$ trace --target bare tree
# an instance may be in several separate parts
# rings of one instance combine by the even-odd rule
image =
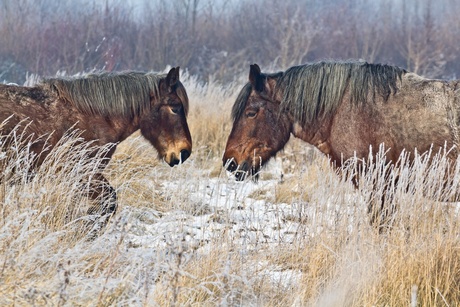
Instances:
[[[410,70],[416,73],[429,76],[436,76],[441,74],[446,64],[442,50],[443,42],[440,40],[441,36],[432,14],[432,9],[433,5],[432,0],[423,0],[425,1],[416,2],[413,7],[408,7],[405,1],[402,2],[402,8],[401,31],[398,37],[398,42],[396,46],[405,60],[405,66]],[[421,7],[418,6],[420,3]]]
[[[288,0],[284,1],[268,0],[226,0],[217,2],[210,0],[186,0],[170,1],[152,0],[140,2],[137,12],[124,1],[65,0],[56,2],[52,0],[0,0],[0,67],[5,70],[23,67],[27,71],[43,75],[49,75],[64,70],[70,74],[95,69],[118,70],[130,69],[151,70],[162,70],[168,65],[178,65],[205,80],[216,78],[227,82],[246,75],[247,65],[254,62],[273,69],[282,69],[305,62],[327,59],[346,59],[355,58],[397,65],[430,77],[457,76],[460,69],[460,49],[456,31],[460,26],[460,2],[453,0],[422,0],[413,2],[392,0],[382,0],[378,2],[367,0]]]

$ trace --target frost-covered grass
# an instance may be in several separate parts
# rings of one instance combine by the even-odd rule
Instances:
[[[79,181],[91,174],[100,160],[84,161],[85,144],[77,145],[77,135],[71,136],[53,152],[52,158],[30,179],[26,174],[29,161],[26,150],[7,161],[5,155],[0,156],[3,162],[22,170],[0,182],[0,305],[31,306],[191,306],[407,306],[414,302],[419,306],[456,306],[460,301],[460,231],[458,205],[444,201],[459,188],[456,175],[446,189],[441,189],[446,166],[444,158],[429,164],[423,155],[413,167],[405,165],[390,172],[385,181],[381,175],[383,164],[380,160],[361,173],[359,189],[355,189],[347,175],[356,169],[353,161],[342,171],[333,171],[325,157],[298,140],[291,140],[286,149],[262,171],[259,182],[235,182],[221,167],[221,156],[231,125],[229,112],[239,86],[200,85],[191,77],[184,79],[191,103],[189,122],[194,142],[193,155],[182,165],[172,168],[157,160],[155,150],[137,134],[120,144],[105,174],[118,193],[119,210],[99,237],[89,241],[85,236],[84,222],[88,204]],[[369,224],[368,203],[379,199],[383,192],[396,208],[386,229],[380,232]],[[402,185],[394,186],[386,184],[396,172]]]

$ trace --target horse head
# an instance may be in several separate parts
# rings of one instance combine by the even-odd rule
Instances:
[[[158,152],[160,157],[168,164],[172,167],[183,162],[190,156],[192,148],[192,139],[186,119],[188,108],[188,98],[185,89],[179,79],[179,67],[171,69],[165,78],[161,79],[158,87],[158,94],[151,92],[151,108],[140,119],[140,127],[142,135],[148,139]]]
[[[280,99],[276,89],[277,78],[283,73],[271,74],[263,74],[257,64],[250,65],[249,83],[244,86],[237,99],[233,107],[232,113],[233,119],[233,126],[227,142],[223,158],[224,167],[235,174],[237,180],[244,180],[248,174],[257,176],[259,169],[272,157],[285,146],[290,137],[291,123],[286,113],[280,111]]]

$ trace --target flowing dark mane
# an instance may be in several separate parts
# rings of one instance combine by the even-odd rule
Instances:
[[[380,64],[370,64],[366,62],[320,62],[288,68],[277,81],[277,87],[283,94],[281,109],[290,111],[296,120],[304,124],[312,121],[318,117],[331,114],[340,103],[348,87],[351,102],[359,106],[363,105],[368,101],[374,101],[376,94],[380,95],[386,101],[391,94],[397,92],[397,80],[407,71],[402,68]]]
[[[64,99],[71,103],[83,113],[94,115],[134,117],[150,107],[150,103],[151,97],[159,98],[159,81],[167,76],[162,74],[138,72],[123,72],[117,73],[102,72],[85,75],[84,77],[54,78],[45,79],[41,82],[43,87],[47,87],[57,92],[59,97]],[[188,100],[186,92],[181,83],[178,83],[177,92],[184,106],[186,113],[188,109]]]
[[[238,96],[232,108],[232,120],[236,120],[240,118],[243,112],[246,105],[246,103],[252,90],[252,86],[249,82],[245,84],[245,85],[238,95]]]

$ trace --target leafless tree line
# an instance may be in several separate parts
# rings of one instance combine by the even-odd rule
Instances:
[[[53,75],[60,70],[70,74],[96,69],[115,70],[162,70],[168,65],[181,66],[204,80],[214,79],[229,81],[246,75],[249,63],[258,63],[267,70],[285,69],[296,64],[327,59],[359,59],[396,65],[429,77],[456,79],[460,71],[458,32],[460,28],[460,2],[455,0],[419,0],[415,1],[393,0],[281,0],[179,0],[169,1],[153,0],[135,1],[107,0],[103,2],[95,0],[64,1],[44,0],[0,0],[0,81],[24,82],[26,72],[42,75]]]

